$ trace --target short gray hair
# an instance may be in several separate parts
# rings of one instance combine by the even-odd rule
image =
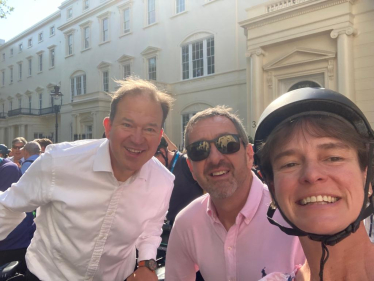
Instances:
[[[41,151],[41,146],[35,141],[30,141],[25,145],[23,149],[29,153],[31,155],[40,155]]]
[[[249,144],[248,137],[245,129],[237,114],[231,113],[232,109],[225,106],[217,106],[212,108],[206,109],[197,113],[190,119],[185,128],[184,137],[184,143],[185,147],[189,145],[189,135],[194,127],[199,121],[216,116],[220,116],[228,118],[235,126],[238,133],[240,137],[243,142],[245,147]]]

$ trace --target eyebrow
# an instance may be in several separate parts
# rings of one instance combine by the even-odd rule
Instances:
[[[345,150],[350,148],[350,146],[341,142],[328,142],[330,143],[325,143],[317,145],[317,149],[328,150],[332,149],[336,149]],[[274,157],[273,161],[275,161],[283,157],[292,155],[296,154],[296,150],[294,149],[289,149],[278,154]]]
[[[156,123],[149,123],[145,125],[148,126],[159,128],[158,127],[160,126]],[[132,123],[134,123],[134,120],[124,117],[123,116],[122,121],[126,121]]]

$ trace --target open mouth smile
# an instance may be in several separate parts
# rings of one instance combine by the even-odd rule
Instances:
[[[143,152],[143,150],[139,150],[130,148],[126,148],[126,150],[132,153],[139,154]]]
[[[314,196],[306,197],[298,201],[297,203],[304,206],[306,205],[313,204],[329,204],[334,203],[339,200],[340,200],[340,198],[332,196],[326,195],[316,195],[318,196]]]
[[[220,170],[222,171],[218,171],[211,173],[210,172],[210,176],[211,176],[215,177],[224,175],[228,173],[230,171],[226,170]]]

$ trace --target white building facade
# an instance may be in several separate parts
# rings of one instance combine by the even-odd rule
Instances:
[[[110,98],[107,93],[117,90],[117,80],[133,75],[152,81],[176,98],[174,107],[165,123],[166,134],[179,146],[183,146],[183,127],[194,114],[203,109],[217,105],[225,105],[234,109],[239,115],[252,136],[260,114],[270,101],[293,87],[304,85],[316,85],[340,91],[354,100],[374,124],[371,106],[373,100],[374,50],[371,46],[374,41],[374,1],[314,0],[254,1],[240,0],[69,0],[63,2],[56,13],[0,46],[0,143],[9,144],[14,137],[24,136],[28,139],[45,136],[55,139],[55,116],[58,124],[58,141],[68,141],[87,138],[100,138],[104,132],[102,121],[109,112]],[[56,84],[61,87],[62,99],[57,101],[50,98],[50,92]],[[54,107],[56,101],[62,109],[56,114]]]

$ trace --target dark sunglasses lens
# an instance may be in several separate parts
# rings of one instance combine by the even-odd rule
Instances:
[[[240,147],[240,142],[238,137],[233,135],[226,135],[218,138],[216,142],[217,149],[222,153],[225,154],[230,154],[239,151]]]
[[[192,144],[187,147],[187,154],[189,158],[193,161],[200,161],[207,158],[209,154],[210,149],[210,145],[208,142],[204,141],[200,141]]]

